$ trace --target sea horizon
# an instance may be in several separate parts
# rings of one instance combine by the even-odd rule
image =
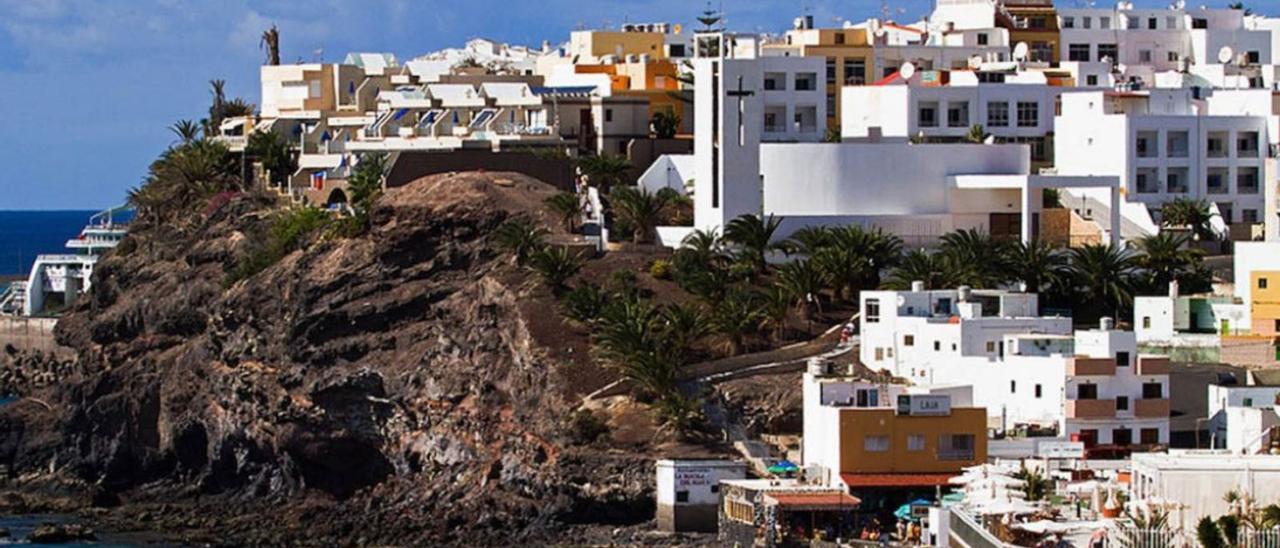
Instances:
[[[20,277],[28,274],[36,255],[66,253],[65,242],[76,237],[88,222],[90,216],[101,210],[91,209],[62,209],[58,210],[0,210],[0,277],[7,278]]]

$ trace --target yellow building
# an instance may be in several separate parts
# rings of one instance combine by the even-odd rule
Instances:
[[[676,63],[668,60],[651,60],[647,62],[624,62],[604,64],[579,64],[574,66],[574,71],[579,74],[604,74],[610,77],[612,95],[626,97],[643,98],[649,103],[648,120],[658,112],[666,112],[676,115],[681,121],[682,133],[687,133],[692,128],[691,104],[681,99],[680,91],[679,68]]]
[[[1280,335],[1280,271],[1252,271],[1250,275],[1250,284],[1251,289],[1249,298],[1250,316],[1252,320],[1251,331],[1253,335],[1275,336]]]
[[[591,31],[576,31],[571,34],[568,53],[575,64],[596,64],[608,55],[619,62],[625,61],[628,56],[640,56],[645,55],[654,60],[666,60],[665,34],[657,32],[623,31],[609,31],[593,30]]]
[[[795,29],[787,32],[783,42],[763,45],[766,54],[826,58],[826,73],[825,77],[827,96],[828,127],[835,128],[839,125],[842,102],[840,89],[847,85],[863,85],[873,82],[876,74],[874,48],[869,40],[866,29],[843,28],[839,29]]]
[[[898,474],[940,476],[948,477],[961,473],[963,468],[985,462],[987,454],[987,416],[984,408],[952,408],[948,414],[939,416],[904,416],[894,409],[844,409],[840,411],[839,422],[841,476]]]
[[[1060,35],[1057,13],[1051,0],[1002,0],[1000,9],[997,13],[997,24],[1008,30],[1011,44],[1026,43],[1028,47],[1028,61],[1052,63],[1059,59]]]

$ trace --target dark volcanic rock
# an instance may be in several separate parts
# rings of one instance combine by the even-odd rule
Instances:
[[[90,528],[81,525],[71,524],[44,524],[35,528],[28,536],[27,541],[34,544],[59,544],[83,541],[92,541],[97,539],[95,532]]]
[[[635,523],[652,517],[649,456],[572,447],[565,430],[582,378],[568,378],[529,330],[529,311],[553,315],[552,303],[531,306],[531,284],[491,247],[485,236],[514,214],[554,227],[540,207],[554,188],[519,175],[500,174],[515,184],[493,184],[493,174],[438,175],[388,193],[372,214],[373,228],[362,238],[320,238],[254,277],[224,287],[227,273],[272,214],[262,198],[241,197],[190,223],[137,224],[123,244],[104,259],[95,272],[95,291],[57,325],[58,341],[78,352],[76,363],[59,366],[57,384],[23,385],[29,398],[0,410],[0,462],[19,474],[45,474],[84,485],[84,506],[116,507],[105,518],[174,532],[192,543],[277,544],[290,539],[312,544],[430,544],[448,542],[492,544],[553,539],[564,523]]]

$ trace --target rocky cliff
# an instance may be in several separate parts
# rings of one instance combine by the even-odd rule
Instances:
[[[452,174],[428,178],[387,193],[372,213],[372,230],[357,238],[320,238],[251,278],[228,285],[227,277],[257,230],[270,221],[271,202],[248,196],[234,197],[183,223],[148,224],[145,219],[98,267],[92,299],[84,299],[58,325],[59,342],[74,349],[78,358],[53,385],[33,390],[18,402],[0,409],[0,461],[19,477],[19,491],[56,484],[99,506],[162,508],[161,512],[104,511],[112,517],[146,522],[235,543],[305,539],[315,543],[497,543],[556,539],[575,524],[629,524],[651,516],[651,455],[643,448],[612,449],[575,445],[566,420],[579,396],[614,379],[585,359],[585,342],[568,336],[544,290],[493,249],[486,236],[508,218],[521,215],[556,230],[541,207],[554,188],[514,174]]]

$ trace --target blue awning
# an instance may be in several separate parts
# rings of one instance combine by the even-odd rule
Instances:
[[[408,113],[408,109],[399,109],[395,114],[393,118],[393,120],[398,120]]]

